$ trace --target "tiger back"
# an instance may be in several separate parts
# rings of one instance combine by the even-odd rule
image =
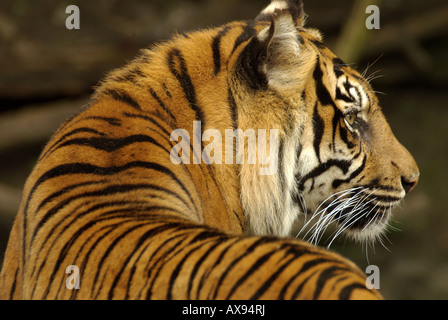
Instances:
[[[170,41],[141,51],[140,55],[126,66],[110,73],[97,88],[90,104],[60,127],[45,147],[24,188],[23,199],[11,233],[0,278],[0,299],[379,299],[379,292],[365,287],[365,275],[350,261],[333,252],[290,237],[294,223],[300,214],[311,215],[316,212],[340,225],[345,233],[357,239],[373,240],[383,232],[390,217],[390,211],[418,182],[418,168],[409,152],[396,140],[383,115],[370,85],[355,71],[346,65],[324,46],[319,31],[303,27],[304,14],[301,1],[273,1],[255,20],[234,22],[219,27],[177,36]],[[79,270],[79,289],[67,289],[67,269],[75,265]]]

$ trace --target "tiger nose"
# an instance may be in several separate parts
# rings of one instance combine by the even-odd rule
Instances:
[[[409,177],[401,177],[401,182],[404,189],[406,193],[408,193],[414,189],[417,186],[419,178],[419,173],[415,174],[414,174]]]

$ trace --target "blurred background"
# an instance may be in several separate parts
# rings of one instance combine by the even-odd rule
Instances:
[[[389,232],[383,246],[379,244],[366,248],[342,239],[331,248],[354,260],[364,271],[369,263],[380,267],[381,292],[387,299],[448,299],[448,211],[446,207],[448,172],[448,2],[444,0],[355,0],[304,0],[308,26],[322,30],[327,45],[361,73],[368,68],[367,75],[373,77],[372,84],[379,96],[384,111],[396,136],[414,156],[420,168],[421,178],[418,187],[407,196],[400,208],[395,210],[393,227],[400,229]],[[0,265],[2,261],[10,229],[20,202],[22,187],[44,145],[58,125],[75,112],[88,101],[92,89],[108,70],[121,66],[134,57],[139,49],[169,37],[173,34],[221,24],[238,19],[253,19],[269,0],[146,0],[99,0],[95,1],[27,0],[1,0],[0,5]],[[69,30],[65,28],[66,7],[73,4],[80,8],[80,30]],[[368,30],[364,23],[369,15],[364,12],[369,3],[380,7],[380,30]]]

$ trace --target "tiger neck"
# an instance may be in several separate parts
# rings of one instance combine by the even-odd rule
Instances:
[[[204,134],[212,130],[221,135],[223,145],[225,141],[225,131],[229,129],[234,130],[236,126],[236,111],[231,92],[228,86],[227,59],[231,54],[230,46],[224,42],[232,40],[223,38],[219,46],[219,63],[217,62],[218,54],[206,55],[207,51],[211,51],[221,29],[217,29],[183,37],[177,37],[172,41],[157,47],[153,50],[143,50],[141,55],[126,67],[112,72],[96,91],[95,100],[109,99],[111,94],[133,104],[143,114],[156,116],[164,121],[165,143],[170,142],[170,135],[177,130],[186,130],[192,143],[194,139],[200,140],[200,151],[195,153],[192,145],[190,163],[173,165],[168,153],[164,159],[164,165],[176,172],[184,165],[189,172],[192,185],[196,185],[197,197],[201,203],[195,216],[200,217],[199,222],[235,233],[242,233],[244,229],[244,216],[241,205],[238,172],[239,168],[236,163],[226,163],[225,146],[221,147],[223,151],[221,162],[208,163],[202,155],[210,140],[206,140]],[[195,136],[195,130],[199,125],[201,137]],[[171,149],[176,142],[172,140],[167,148]],[[157,161],[162,161],[160,155]],[[235,151],[233,145],[230,150]]]

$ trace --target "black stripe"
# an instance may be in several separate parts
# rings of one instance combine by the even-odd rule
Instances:
[[[194,252],[204,247],[211,240],[209,239],[215,238],[211,241],[215,241],[214,246],[213,244],[206,253],[202,255],[200,259],[196,263],[191,273],[189,276],[189,280],[187,292],[188,296],[190,296],[191,291],[195,275],[198,271],[201,264],[212,251],[226,238],[218,232],[214,231],[205,230],[194,237],[191,243],[195,244],[196,242],[201,241],[207,241],[200,244],[195,248],[186,253],[184,257],[177,265],[175,269],[171,275],[167,295],[167,299],[170,300],[172,299],[172,291],[174,284],[175,280],[177,279],[182,267],[186,261],[191,255]]]
[[[229,25],[224,27],[224,28],[220,30],[218,34],[213,38],[212,45],[212,50],[214,65],[214,70],[213,75],[216,76],[220,72],[221,68],[221,58],[220,47],[221,39],[230,29]]]
[[[245,273],[244,275],[240,276],[229,292],[225,300],[229,300],[235,291],[251,276],[262,266],[274,255],[278,252],[276,251],[268,251],[268,252],[257,259]]]
[[[156,132],[170,145],[174,145],[174,142],[170,140],[170,133],[151,116],[134,114],[123,112],[123,115],[127,117],[134,118],[139,118],[147,121],[151,123],[161,130],[163,134],[154,130]],[[188,136],[182,136],[182,139],[185,139],[186,143],[186,144],[190,146],[190,150],[193,155],[196,159],[199,159],[197,154],[194,152],[192,144],[191,144]],[[187,174],[192,178],[191,172],[188,170],[188,166],[182,166],[182,167]],[[155,115],[153,116],[155,116],[162,121],[164,120],[158,117],[160,116]],[[195,185],[196,190],[197,190],[197,186]]]
[[[355,102],[355,98],[352,95],[350,91],[351,88],[354,88],[351,84],[348,79],[348,77],[347,77],[344,82],[343,84],[346,91],[346,92],[350,98],[351,100],[351,102]]]
[[[317,40],[311,40],[311,41],[317,48],[319,52],[321,49],[325,49],[326,47],[323,43]]]
[[[170,98],[172,98],[172,95],[167,86],[164,82],[162,85],[165,91],[166,95]]]
[[[278,166],[278,174],[279,182],[281,189],[281,193],[284,194],[287,190],[287,182],[286,184],[287,179],[287,175],[285,172],[284,160],[285,156],[285,149],[286,149],[285,145],[285,141],[283,137],[281,137],[279,142],[278,151],[278,162],[277,160]]]
[[[108,218],[104,218],[99,220],[91,221],[84,226],[76,232],[64,246],[58,255],[58,258],[54,267],[50,279],[54,279],[54,277],[63,261],[66,257],[69,250],[82,232],[92,227],[93,226],[97,226],[97,223],[101,221],[109,220]],[[100,228],[90,235],[88,239],[83,241],[83,243],[76,256],[72,261],[71,259],[71,264],[76,264],[79,254],[83,249],[86,244],[90,241],[94,234],[98,234],[98,232],[108,228],[110,229],[109,232],[113,230],[124,223],[121,221],[113,225]],[[52,281],[49,281],[46,289],[41,299],[46,299],[48,295],[52,285]],[[45,259],[40,267],[36,276],[36,279],[38,279],[46,263]],[[88,253],[83,255],[84,259],[88,259],[91,251],[96,246],[96,242]],[[83,272],[85,268],[85,264],[81,264],[80,270],[81,274],[80,278],[83,278]],[[119,210],[112,211],[110,212],[124,212],[126,209],[121,209]],[[108,234],[106,234],[101,237],[96,241],[98,242]],[[61,288],[60,286],[56,296],[58,296]],[[32,297],[34,296],[35,288],[34,288],[32,293]],[[124,218],[129,216],[127,215],[121,217]],[[52,248],[55,242],[51,246]],[[62,287],[63,279],[61,285]],[[74,296],[72,293],[72,297]],[[33,275],[34,277],[34,270]]]
[[[126,230],[118,236],[114,237],[114,239],[107,248],[107,249],[99,261],[97,265],[97,271],[94,278],[92,289],[92,295],[96,285],[100,286],[95,297],[95,300],[101,291],[102,285],[98,283],[98,278],[99,274],[104,268],[104,263],[106,259],[119,242],[129,234],[135,230],[139,228],[141,228],[145,225],[138,225],[130,228]],[[107,272],[106,270],[105,273]]]
[[[320,264],[330,262],[334,262],[334,260],[332,260],[325,258],[316,258],[318,259],[313,259],[304,263],[302,267],[296,274],[294,278],[294,279],[298,277],[304,273],[305,272],[320,265]],[[293,294],[291,299],[296,299],[300,294],[302,290],[305,285],[315,273],[313,272],[312,274],[305,279],[301,281],[299,286],[298,286]]]
[[[104,234],[99,237],[98,238],[92,245],[89,249],[87,253],[83,255],[83,260],[80,267],[80,279],[84,279],[84,271],[85,271],[92,253],[94,249],[96,249],[98,244],[119,226],[122,224],[120,223],[115,223],[117,224],[112,224]],[[94,286],[92,286],[92,291],[94,288]],[[99,233],[99,230],[95,231]],[[77,290],[73,290],[77,292],[79,291]],[[107,229],[107,227],[103,228],[105,229]],[[104,229],[102,228],[100,230]]]
[[[155,271],[155,267],[159,261],[165,259],[165,255],[161,254],[159,259],[153,258],[159,256],[160,251],[168,248],[168,244],[173,241],[181,237],[181,240],[172,245],[171,248],[177,248],[179,243],[182,243],[190,235],[182,233],[173,236],[174,231],[176,231],[177,227],[174,223],[170,223],[170,228],[174,230],[169,232],[169,237],[164,241],[157,246],[153,252],[151,252],[151,256],[147,257],[147,263],[143,271],[146,273],[146,278],[149,279],[151,278],[151,274]],[[158,279],[155,277],[151,280],[153,282]],[[153,267],[150,267],[152,263]],[[167,254],[171,252],[170,250]],[[142,293],[140,291],[140,296]]]
[[[282,266],[278,267],[275,271],[268,279],[264,281],[261,287],[259,287],[257,291],[251,296],[250,300],[257,300],[267,291],[280,275],[292,262],[296,260],[297,256],[292,256],[294,257],[289,258]]]
[[[189,75],[185,61],[179,49],[172,49],[168,54],[168,65],[171,72],[178,80],[184,92],[184,94],[191,109],[195,112],[196,120],[201,121],[201,132],[196,133],[201,136],[196,138],[200,143],[200,149],[203,150],[203,144],[202,137],[206,124],[204,115],[202,111],[197,102],[195,88]],[[193,152],[193,156],[198,159],[199,163],[201,157],[197,155]],[[191,150],[196,151],[192,144],[190,144]],[[177,66],[181,69],[177,70],[176,66]]]
[[[28,195],[25,208],[25,215],[27,212],[28,206],[31,198],[34,192],[38,186],[46,181],[63,175],[78,174],[84,174],[107,175],[112,175],[128,169],[132,167],[130,162],[124,166],[120,167],[112,166],[114,167],[100,167],[87,163],[66,163],[53,168],[47,171],[39,177],[33,186],[31,190]]]
[[[110,219],[109,217],[105,217],[102,219],[98,219],[91,221],[82,227],[78,229],[70,239],[70,240],[66,242],[64,246],[60,251],[52,273],[49,279],[54,279],[54,278],[60,267],[62,263],[67,256],[69,250],[73,245],[74,242],[78,240],[80,235],[85,232],[92,227],[97,226],[100,221],[106,221]],[[133,220],[126,221],[121,221],[110,226],[105,226],[91,234],[96,234],[103,229],[110,228],[109,232],[100,237],[90,249],[88,253],[84,255],[84,261],[89,258],[91,252],[95,248],[97,243],[103,239],[108,233],[114,230],[118,227],[123,225],[123,222],[133,222]],[[49,281],[46,289],[44,294],[42,298],[45,299],[48,295],[51,288],[51,281]],[[46,261],[45,259],[43,263],[40,267],[36,276],[36,279],[38,279],[45,265]],[[109,213],[129,212],[128,208],[110,211]],[[89,241],[85,241],[80,249],[77,254],[73,262],[74,264],[77,259],[84,246]],[[81,266],[80,271],[81,273],[80,278],[84,277],[83,276],[83,272],[85,269],[85,262]],[[121,218],[129,217],[126,215]],[[33,293],[34,296],[34,290]]]
[[[122,264],[122,267],[115,276],[111,286],[109,289],[109,293],[108,298],[110,301],[113,297],[115,288],[120,278],[123,273],[129,262],[136,253],[149,237],[153,238],[158,234],[172,228],[170,225],[162,225],[144,233],[139,239],[134,249],[128,256]],[[129,292],[129,287],[131,283],[131,276],[128,283],[128,290]],[[134,265],[133,267],[135,267],[135,263]]]
[[[320,60],[321,59],[317,58],[317,62],[315,68],[313,72],[313,77],[315,82],[316,88],[316,94],[319,101],[323,106],[327,106],[330,105],[337,109],[337,108],[328,90],[325,86],[323,82],[323,72],[320,65]]]
[[[279,294],[278,299],[281,300],[285,300],[286,291],[290,288],[292,283],[301,275],[301,270],[303,269],[301,269],[293,275],[283,287]],[[295,255],[294,259],[298,258],[304,254],[311,255],[316,254],[316,252],[307,251],[307,250],[303,252],[302,251],[299,255],[297,252],[293,252],[294,256]],[[306,282],[305,281],[301,281],[302,284]],[[293,250],[287,250],[290,252]]]
[[[328,170],[333,167],[337,167],[342,170],[345,175],[348,171],[351,164],[349,161],[343,160],[333,159],[329,159],[329,160],[321,164],[309,173],[302,177],[301,178],[298,174],[296,177],[299,181],[300,179],[298,186],[300,191],[303,191],[305,182],[310,179],[314,178],[322,174]]]
[[[170,170],[155,163],[136,161],[127,164],[121,167],[100,167],[84,163],[65,164],[52,169],[40,177],[34,186],[28,197],[27,204],[28,204],[31,196],[38,185],[49,179],[57,177],[62,175],[77,174],[112,175],[131,168],[142,167],[159,171],[169,175],[177,182],[190,198],[192,204],[196,206],[190,194],[185,187]],[[101,191],[84,193],[85,196],[94,196],[107,195],[108,193],[119,192],[124,192],[136,189],[144,188],[148,188],[166,192],[177,197],[180,200],[188,207],[190,206],[180,197],[170,190],[151,184],[138,184],[134,185],[125,185],[111,186]],[[33,234],[32,241],[40,227],[53,215],[60,209],[61,203],[59,203],[58,206],[47,212],[43,218],[39,222]],[[63,204],[68,200],[65,200],[62,204]]]
[[[105,136],[106,134],[92,128],[86,127],[80,127],[63,135],[58,141],[64,140],[63,139],[80,132],[86,132],[96,134],[100,136]],[[119,122],[117,125],[118,126],[120,126]]]
[[[348,130],[348,129],[343,126],[340,125],[339,128],[339,134],[342,140],[347,146],[348,149],[351,149],[355,147],[355,144],[354,144],[348,140],[348,134],[347,136]]]
[[[113,248],[118,243],[120,239],[115,238],[112,248],[110,246],[104,255],[103,256],[104,260],[108,256],[110,252]],[[107,272],[107,270],[104,274],[103,278],[96,295],[94,298],[96,299],[101,292],[103,285]],[[124,233],[123,236],[129,234],[127,233],[131,232],[140,226],[136,226],[135,228],[130,228],[133,230],[129,230]],[[96,274],[99,276],[100,268],[100,267],[103,263],[100,262],[98,265],[99,267],[96,269],[98,270]],[[172,229],[172,225],[179,225],[177,224],[171,224],[170,226]],[[203,226],[194,226],[195,228],[199,227],[199,228]],[[178,250],[178,252],[180,251],[182,250]],[[121,238],[121,237],[122,236],[118,237]],[[94,281],[95,283],[97,282],[95,281]],[[92,292],[93,294],[93,289]]]
[[[222,283],[226,277],[237,265],[242,259],[253,253],[253,251],[261,245],[269,241],[271,239],[262,237],[258,239],[255,242],[245,250],[245,252],[240,255],[239,256],[229,260],[228,262],[231,263],[228,267],[221,275],[216,284],[214,292],[210,298],[214,300],[215,299],[222,284]]]
[[[198,208],[195,203],[192,197],[192,196],[185,186],[182,181],[178,179],[176,175],[168,168],[159,164],[155,163],[145,163],[145,168],[157,171],[166,175],[170,176],[181,188],[188,197],[190,201],[194,208],[193,207],[193,212],[199,214],[198,212]]]
[[[178,261],[175,268],[170,276],[167,290],[167,294],[166,299],[168,300],[172,300],[173,298],[172,291],[173,293],[174,284],[175,282],[178,278],[181,270],[183,266],[186,262],[188,258],[192,256],[195,252],[203,247],[204,243],[200,243],[200,244],[193,248],[188,251],[187,252],[184,248],[183,252],[184,256],[179,262]]]
[[[324,75],[320,65],[320,59],[318,58],[315,68],[313,72],[313,76],[316,86],[316,94],[320,103],[324,106],[332,106],[335,113],[332,120],[332,124],[333,128],[332,132],[333,136],[333,149],[335,149],[335,140],[337,125],[339,120],[342,115],[341,111],[337,107],[330,94],[328,90],[325,86],[323,80]]]
[[[90,258],[92,252],[97,246],[110,232],[114,230],[119,226],[123,225],[123,221],[126,222],[135,222],[134,220],[130,219],[126,221],[123,220],[118,223],[102,227],[96,230],[95,235],[105,229],[110,229],[106,233],[99,237],[95,242],[90,248],[86,254],[83,254],[83,260],[80,266],[80,272],[81,272],[80,276],[81,280],[84,276],[84,272]],[[121,212],[124,212],[124,214],[120,216],[114,216],[114,218],[119,218],[126,219],[129,215],[129,211],[125,211],[128,209],[118,209],[120,210],[115,210],[107,212],[103,214],[104,217],[105,218],[89,222],[84,228],[91,225],[94,226],[97,222],[109,220],[110,219],[110,215]],[[82,252],[85,245],[90,242],[90,240],[93,236],[92,234],[88,239],[84,241],[77,254],[73,261],[77,261],[80,252]],[[72,294],[71,299],[75,299],[76,296],[79,290],[73,290]],[[148,208],[144,208],[144,210],[148,210]]]
[[[61,236],[65,231],[71,227],[72,223],[86,215],[89,214],[89,215],[96,211],[105,209],[109,207],[125,206],[125,208],[103,213],[99,216],[104,217],[112,213],[121,212],[127,212],[126,218],[139,219],[143,219],[143,216],[136,216],[131,214],[131,212],[141,212],[148,213],[152,211],[160,210],[178,213],[181,214],[176,210],[172,208],[157,206],[147,206],[148,202],[138,201],[109,201],[111,202],[101,203],[96,205],[86,210],[75,215],[75,214],[80,208],[85,207],[91,203],[91,202],[81,204],[66,216],[72,218],[71,221],[65,220],[66,226],[59,232],[58,236]],[[42,247],[39,250],[43,249],[44,246],[47,242],[51,236],[55,234],[55,229],[61,226],[61,224],[54,224],[52,228],[48,233],[46,238],[44,239]],[[157,217],[161,219],[160,215],[151,214],[151,216],[144,215],[145,221],[150,217],[156,219]],[[95,223],[104,220],[102,219],[97,219]],[[80,228],[78,232],[84,229],[85,228]],[[33,272],[34,275],[34,269]]]
[[[105,196],[118,193],[124,193],[130,191],[141,189],[147,189],[165,192],[173,196],[174,196],[187,206],[188,205],[179,195],[172,191],[168,189],[151,184],[131,184],[127,185],[113,185],[98,191],[87,192],[73,196],[59,203],[54,207],[46,212],[35,228],[31,241],[33,241],[36,234],[39,230],[46,222],[50,218],[54,215],[60,210],[66,206],[72,201],[87,197],[94,197]],[[185,190],[184,190],[187,194],[192,202],[193,205],[195,205],[189,193]],[[181,187],[184,186],[180,183]]]
[[[202,123],[202,131],[205,125],[203,112],[197,103],[195,88],[189,75],[185,61],[179,49],[172,49],[168,54],[168,65],[171,72],[178,80],[183,90],[190,107],[196,114],[196,120],[201,121]]]
[[[251,38],[256,35],[256,31],[254,27],[255,22],[253,21],[248,21],[243,27],[242,25],[243,30],[242,32],[235,41],[234,46],[232,50],[232,55],[236,49],[243,43]]]
[[[244,217],[243,217],[239,215],[238,214],[235,210],[232,210],[232,213],[234,217],[238,222],[240,227],[241,232],[244,233],[245,230]]]
[[[353,103],[353,98],[342,93],[341,89],[338,86],[336,89],[336,99],[341,100],[348,103]]]
[[[350,272],[350,270],[349,269],[338,266],[332,266],[328,268],[327,268],[323,271],[320,274],[317,280],[316,284],[316,288],[314,292],[313,299],[317,300],[325,285],[329,280],[335,276],[340,275],[341,271]]]
[[[194,266],[191,273],[189,281],[187,293],[188,293],[188,300],[192,299],[191,298],[192,290],[193,283],[197,273],[199,270],[200,266],[202,266],[203,262],[208,258],[210,254],[212,254],[219,245],[222,244],[222,241],[216,241],[210,248],[199,257]],[[218,240],[223,240],[222,238]],[[215,231],[215,235],[216,237],[216,233]],[[198,288],[198,292],[199,294],[199,290]]]
[[[349,300],[353,291],[357,289],[368,290],[365,285],[363,285],[359,283],[354,283],[350,285],[348,285],[341,290],[339,294],[339,300]]]
[[[363,161],[361,165],[354,171],[352,173],[347,179],[337,179],[333,181],[332,186],[334,188],[338,188],[341,184],[350,182],[353,179],[359,175],[364,169],[366,164],[366,160],[367,156],[365,155],[363,159]]]
[[[130,292],[131,285],[133,284],[133,280],[134,276],[136,273],[136,268],[141,264],[140,261],[143,256],[143,254],[147,252],[147,248],[151,245],[152,242],[151,241],[147,243],[145,247],[143,247],[139,255],[136,259],[134,264],[132,266],[129,277],[128,282],[127,288],[124,300],[129,300],[130,298],[129,294]],[[135,295],[135,291],[133,291],[134,295],[133,298],[139,297]]]
[[[79,269],[83,270],[85,269],[84,266],[87,265],[89,259],[92,252],[100,241],[109,234],[109,232],[113,230],[115,228],[113,228],[110,230],[98,239],[92,246],[89,250],[89,252],[85,255],[84,256],[84,260],[82,264],[81,263],[82,268]],[[153,255],[154,257],[160,248],[160,247],[159,247]],[[116,226],[115,227],[119,226],[119,224],[116,224],[112,226]],[[82,272],[81,277],[82,279],[83,275],[83,271],[80,272]],[[172,228],[171,224],[168,228]],[[151,261],[152,262],[150,258],[149,261]],[[162,246],[163,248],[163,243]],[[149,274],[148,277],[149,279]]]
[[[137,80],[139,78],[143,78],[146,76],[145,75],[139,67],[135,67],[132,69],[128,69],[123,75],[114,77],[113,80],[119,82],[130,82],[138,86],[140,85]]]
[[[302,143],[299,142],[299,143],[295,151],[296,155],[296,159],[299,160],[300,157],[303,150],[303,146]],[[302,134],[299,135],[302,136]]]
[[[202,276],[199,282],[197,291],[195,299],[199,299],[202,287],[206,282],[208,279],[208,277],[213,270],[219,265],[228,251],[232,248],[235,243],[239,241],[239,239],[237,238],[232,238],[233,241],[225,245],[227,246],[222,251],[214,263]]]
[[[177,121],[175,117],[172,113],[166,106],[160,98],[156,93],[150,86],[149,89],[148,89],[151,95],[158,103],[163,110],[169,115],[171,119],[175,122]]]
[[[171,135],[169,131],[168,131],[152,117],[147,115],[131,114],[132,113],[123,112],[124,116],[132,119],[137,118],[142,119],[149,122],[154,125],[162,131],[164,133],[156,132],[161,136],[170,144],[172,143],[169,139],[170,135]],[[162,120],[165,120],[157,116],[157,119],[160,119],[164,123],[168,125],[165,121]]]
[[[121,127],[121,120],[117,118],[111,117],[94,116],[90,116],[82,119],[80,120],[89,119],[104,121],[113,126]]]
[[[160,144],[157,140],[152,137],[145,135],[140,134],[138,135],[133,135],[120,138],[91,137],[87,138],[77,138],[69,140],[61,144],[59,148],[72,145],[78,145],[91,147],[100,150],[111,152],[115,151],[124,147],[131,144],[143,142],[148,142],[161,148],[170,153],[170,151]]]
[[[343,116],[341,111],[337,108],[334,108],[334,114],[332,120],[332,141],[333,151],[336,152],[336,131],[339,124],[340,126],[340,120],[342,117]]]
[[[79,228],[76,232],[65,245],[63,249],[60,252],[58,261],[67,255],[68,250],[78,238],[83,233],[100,222],[110,220],[114,214],[113,218],[120,218],[135,222],[136,216],[129,213],[138,211],[146,214],[149,212],[158,210],[169,211],[174,211],[173,209],[165,207],[153,206],[143,206],[145,202],[129,202],[117,201],[115,202],[109,202],[96,205],[81,213],[74,216],[74,213],[82,206],[78,206],[75,210],[67,216],[73,217],[72,221],[67,223],[65,227],[59,233],[60,236],[68,229],[69,229],[74,221],[87,214],[91,214],[92,212],[110,207],[115,207],[118,205],[138,205],[138,209],[128,207],[114,210],[103,213],[102,212],[101,219],[96,219]],[[43,243],[46,244],[50,236],[54,235],[55,228],[60,226],[60,224],[55,224],[47,236]],[[137,218],[146,220],[150,217],[155,219],[160,215],[153,216],[141,215]],[[45,260],[38,270],[36,278],[38,278],[45,264],[46,260]],[[123,220],[115,225],[115,228],[125,222],[129,222],[127,221]],[[81,251],[85,244],[83,244],[78,253],[73,261],[76,261],[80,251]],[[59,263],[53,270],[53,277],[58,269]],[[57,239],[56,239],[48,246],[53,247]],[[124,213],[118,217],[115,213]],[[49,288],[48,286],[46,294],[48,294]],[[43,246],[37,250],[40,251],[43,247]],[[32,273],[34,277],[35,270]]]
[[[127,93],[121,90],[107,89],[104,93],[109,96],[116,100],[124,103],[130,106],[139,111],[143,111],[142,110],[139,104]]]
[[[232,127],[234,131],[238,126],[238,111],[234,96],[232,91],[230,87],[228,89],[228,103],[230,108],[232,123],[233,121],[233,125]]]
[[[265,62],[267,58],[266,54],[267,50],[267,44],[254,37],[245,47],[241,53],[238,59],[237,65],[238,77],[248,85],[250,89],[257,90],[267,90],[268,86],[268,81],[266,73],[259,67],[266,63]]]
[[[301,293],[305,285],[310,279],[310,278],[314,276],[314,274],[310,274],[308,277],[301,281],[299,286],[296,289],[290,299],[291,300],[297,300],[297,298]],[[299,276],[297,275],[293,278],[297,278]]]
[[[325,128],[325,124],[322,118],[319,114],[318,109],[318,104],[317,101],[314,107],[313,118],[313,129],[314,137],[313,144],[316,155],[318,159],[319,163],[321,163],[320,154],[320,146],[324,132]]]
[[[60,196],[74,189],[83,187],[91,185],[101,184],[106,182],[105,180],[102,180],[98,181],[92,181],[80,183],[68,186],[53,193],[40,202],[38,207],[36,211],[38,211],[47,203],[55,198]]]
[[[337,67],[341,67],[346,66],[348,65],[341,59],[337,57],[336,57],[332,59],[333,64]]]
[[[39,161],[43,159],[48,155],[52,153],[53,149],[55,149],[59,143],[69,136],[82,132],[84,132],[96,134],[104,137],[105,135],[104,133],[91,128],[83,127],[76,129],[65,134],[52,144],[51,147],[47,148],[47,151],[45,152],[40,156]]]
[[[14,276],[14,280],[12,285],[11,288],[9,296],[9,300],[13,300],[14,294],[16,290],[16,285],[17,281],[18,273],[19,268],[17,268]]]
[[[333,58],[332,63],[333,61],[334,66],[333,69],[335,74],[337,78],[341,77],[344,73],[341,68],[347,65],[339,58]]]
[[[98,243],[104,238],[112,231],[122,223],[115,223],[117,224],[108,225],[98,228],[100,229],[95,229],[95,232],[91,232],[88,238],[84,240],[82,244],[78,250],[74,259],[72,260],[74,265],[78,260],[80,255],[83,251],[85,246],[89,243],[93,237],[99,235],[103,230],[107,231],[97,239],[92,245],[87,252],[88,253],[83,253],[82,258],[83,256],[82,262],[79,267],[80,271],[80,279],[83,279],[84,275],[84,271],[86,268],[87,263],[85,262],[89,259],[92,252],[97,246]],[[70,299],[72,300],[76,299],[77,294],[80,290],[73,290]],[[89,224],[96,225],[92,220]],[[72,237],[70,240],[74,239]],[[64,289],[66,288],[61,288]]]
[[[181,235],[172,236],[161,244],[155,251],[152,255],[150,259],[148,259],[148,263],[146,268],[147,272],[147,280],[151,279],[147,286],[146,294],[143,299],[143,292],[144,288],[140,291],[139,296],[141,299],[150,300],[152,297],[154,287],[154,283],[161,277],[159,275],[164,265],[163,263],[167,263],[169,261],[168,257],[171,252],[166,252],[159,257],[155,258],[163,248],[165,248],[168,243],[179,238],[181,239],[172,246],[173,250],[184,242],[189,236],[188,234],[179,234]],[[160,261],[160,265],[157,270],[156,268]]]
[[[82,233],[85,233],[89,229],[97,225],[103,221],[108,221],[112,218],[120,219],[119,222],[114,224],[114,229],[128,222],[136,222],[136,215],[131,214],[131,212],[138,212],[147,213],[153,211],[162,210],[166,211],[171,210],[170,208],[153,206],[148,206],[137,209],[123,208],[103,212],[100,219],[92,220],[83,226],[77,229],[77,230],[70,239],[70,240],[66,242],[64,246],[59,253],[57,263],[53,270],[52,277],[53,277],[58,269],[60,264],[65,257],[75,241],[77,241]],[[99,205],[95,208],[92,208],[82,213],[78,217],[92,212],[92,210],[99,210],[111,206],[117,206],[116,202],[111,204]],[[142,215],[138,216],[139,220],[151,220],[154,216]],[[36,278],[38,278],[47,261],[45,259],[43,263],[39,268],[37,272]],[[69,223],[60,234],[66,231],[70,227]],[[93,250],[96,245],[94,244],[88,254]],[[151,224],[155,222],[148,222],[143,224],[146,225]],[[121,215],[116,215],[116,213],[124,213]],[[160,217],[158,219],[154,219],[156,222],[159,221]],[[85,258],[89,256],[88,255],[84,255]]]
[[[150,262],[155,266],[160,262],[160,266],[153,276],[150,284],[146,293],[146,299],[151,297],[155,282],[161,277],[159,275],[163,268],[170,264],[170,260],[181,254],[185,252],[189,245],[194,244],[194,239],[185,243],[185,241],[182,245],[176,246],[175,245],[176,251],[171,250],[165,254],[154,260]],[[176,229],[169,234],[180,231],[185,231],[185,238],[183,239],[189,238],[194,230],[200,229],[204,229],[204,225],[194,225],[178,224]],[[166,296],[168,296],[171,294],[169,289]],[[197,248],[201,248],[202,244],[197,247]],[[187,254],[184,258],[186,258],[190,255]],[[149,270],[149,273],[153,272],[153,270]],[[148,275],[148,280],[150,277],[150,273]],[[175,280],[175,277],[171,277],[174,279]],[[160,246],[158,250],[161,248]],[[155,254],[152,255],[155,256]]]

